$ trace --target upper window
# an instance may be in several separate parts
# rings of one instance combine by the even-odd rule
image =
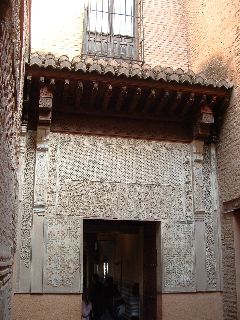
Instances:
[[[86,9],[85,22],[84,53],[91,55],[113,57],[118,58],[139,60],[139,48],[142,43],[142,39],[140,35],[141,28],[140,27],[142,20],[136,13],[137,9],[135,5],[135,0],[90,0],[90,1]]]

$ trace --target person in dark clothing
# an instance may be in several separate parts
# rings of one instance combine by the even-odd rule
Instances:
[[[104,295],[103,286],[98,275],[99,274],[94,274],[93,277],[92,283],[90,287],[89,292],[90,300],[92,301],[93,315],[93,319],[96,320],[101,320],[104,312]]]
[[[107,276],[109,277],[106,277],[104,287],[104,300],[105,310],[112,318],[113,316],[113,306],[114,288],[113,279],[111,276]]]

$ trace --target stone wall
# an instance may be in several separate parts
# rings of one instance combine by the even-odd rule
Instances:
[[[218,0],[216,1],[204,0],[185,1],[188,17],[189,38],[190,52],[190,68],[197,72],[202,71],[209,77],[230,79],[234,85],[230,105],[224,117],[217,146],[218,172],[218,176],[221,199],[221,206],[224,202],[234,200],[240,196],[240,160],[239,156],[240,144],[240,30],[239,26],[240,14],[240,4],[238,0]],[[221,214],[222,226],[223,260],[223,283],[224,293],[223,297],[224,307],[224,319],[237,319],[235,277],[234,246],[233,224],[232,215]]]
[[[1,105],[0,112],[0,319],[10,319],[10,314],[11,286],[13,258],[16,248],[15,233],[17,216],[18,196],[18,156],[19,134],[21,111],[21,107],[23,84],[24,60],[24,40],[27,35],[23,28],[24,24],[24,17],[27,7],[26,2],[18,0],[6,1],[1,1],[0,8],[0,104]]]

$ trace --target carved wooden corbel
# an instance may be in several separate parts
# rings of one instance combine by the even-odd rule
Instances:
[[[75,93],[75,108],[79,108],[80,106],[81,99],[83,94],[83,85],[82,81],[78,81],[76,84]]]
[[[92,90],[90,102],[90,107],[91,109],[94,108],[95,104],[99,91],[99,86],[97,82],[93,81],[92,86],[93,84],[92,89]]]
[[[129,110],[130,113],[134,112],[137,107],[138,104],[141,97],[141,92],[142,92],[141,88],[137,88],[135,92],[130,105]]]
[[[145,104],[143,108],[143,112],[146,113],[149,111],[155,100],[157,96],[156,91],[153,89],[152,89],[146,100]]]
[[[206,100],[206,96],[203,96],[202,100],[200,103],[200,109],[197,115],[196,122],[195,122],[193,134],[196,139],[209,137],[210,133],[211,125],[214,124],[214,118],[212,110],[210,106],[210,104],[208,104]],[[212,102],[214,102],[214,98],[213,97]]]
[[[168,91],[164,92],[164,93],[161,99],[159,104],[156,109],[156,113],[158,116],[161,112],[166,106],[169,101],[170,95],[171,94]]]
[[[127,96],[127,87],[125,86],[124,85],[121,89],[120,93],[118,97],[116,107],[116,111],[120,112],[122,107],[122,105],[124,101]]]
[[[178,92],[175,97],[172,103],[169,108],[168,112],[170,113],[168,114],[174,114],[176,110],[181,102],[182,98],[182,93],[180,92]]]
[[[52,91],[49,87],[45,86],[41,87],[43,88],[40,88],[39,107],[39,120],[38,124],[41,125],[50,125],[52,112],[52,104],[53,96]]]
[[[112,96],[112,85],[110,84],[108,84],[107,88],[104,95],[103,106],[103,110],[106,111],[108,110],[109,103]]]

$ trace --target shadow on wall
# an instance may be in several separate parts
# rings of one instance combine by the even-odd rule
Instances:
[[[218,55],[214,55],[216,56],[213,56],[209,59],[203,64],[202,64],[201,68],[200,68],[207,78],[213,78],[214,80],[218,80],[227,79],[229,75],[229,63],[224,60],[222,56]]]
[[[8,9],[9,7],[10,9],[11,1],[9,0],[0,0],[0,20],[1,22],[4,18],[6,14],[6,12]]]

